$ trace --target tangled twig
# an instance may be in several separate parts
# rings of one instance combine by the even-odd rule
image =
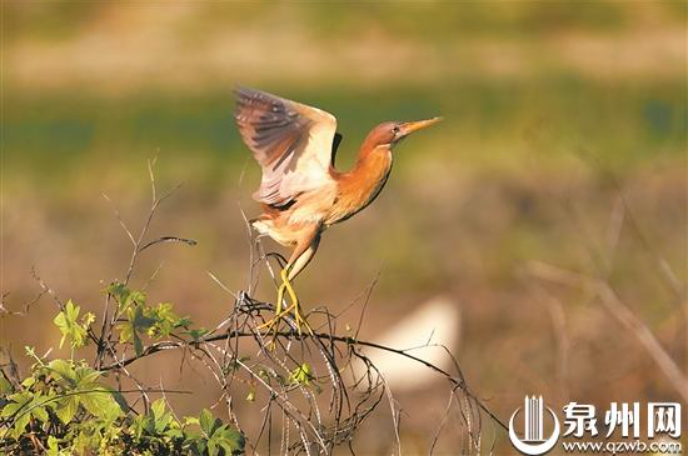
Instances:
[[[506,429],[505,425],[469,387],[457,361],[445,346],[432,345],[442,348],[453,363],[454,374],[411,353],[412,349],[399,349],[360,339],[358,335],[364,320],[364,313],[377,279],[346,310],[363,300],[357,328],[347,336],[338,333],[338,316],[321,307],[310,312],[315,332],[307,334],[298,334],[293,315],[284,316],[282,326],[266,335],[257,330],[275,311],[275,305],[252,297],[263,271],[267,271],[277,285],[271,261],[284,261],[279,254],[265,252],[259,239],[252,239],[247,291],[234,292],[214,274],[209,273],[212,280],[234,298],[233,306],[228,314],[212,331],[187,337],[171,332],[166,339],[138,347],[135,355],[127,354],[128,343],[122,343],[117,336],[123,317],[111,292],[106,295],[99,332],[88,327],[88,337],[97,347],[94,365],[101,373],[114,375],[121,392],[138,393],[146,411],[151,403],[148,394],[152,392],[171,393],[160,386],[154,390],[137,379],[128,367],[163,351],[182,350],[181,369],[189,359],[199,362],[212,376],[221,390],[221,395],[216,404],[225,403],[230,421],[245,435],[248,449],[256,453],[263,445],[269,453],[276,444],[283,455],[294,453],[332,455],[338,446],[345,446],[354,454],[353,441],[365,420],[386,400],[391,412],[395,452],[401,454],[401,408],[381,371],[365,353],[365,349],[374,349],[404,357],[443,377],[448,384],[450,401],[429,450],[433,452],[453,408],[457,409],[465,437],[464,447],[469,453],[481,452],[482,418],[485,414],[496,426]],[[116,209],[114,214],[134,247],[121,286],[129,286],[141,254],[154,245],[176,241],[193,247],[196,241],[176,236],[161,236],[147,240],[152,221],[160,204],[174,193],[175,189],[158,198],[153,171],[153,162],[149,162],[152,198],[150,209],[138,234],[133,234]],[[260,426],[254,437],[245,432],[235,406],[234,398],[241,386],[249,388],[252,402],[260,395]],[[44,281],[35,274],[42,292],[31,304],[48,294],[62,311],[65,307]],[[121,377],[127,378],[136,389],[124,389]],[[252,230],[242,212],[249,234]]]

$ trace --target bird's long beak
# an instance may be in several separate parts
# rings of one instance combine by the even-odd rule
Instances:
[[[431,126],[439,122],[444,119],[441,117],[437,117],[425,120],[408,122],[401,124],[400,129],[400,136],[404,137],[412,133]]]

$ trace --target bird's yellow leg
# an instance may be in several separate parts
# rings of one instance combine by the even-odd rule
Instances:
[[[277,301],[275,307],[275,315],[272,320],[267,321],[256,328],[261,329],[267,327],[269,333],[272,328],[275,327],[279,319],[284,313],[282,309],[284,300],[284,292],[287,286],[283,283],[278,290],[278,294]]]
[[[302,328],[303,326],[311,335],[313,332],[306,320],[302,317],[300,304],[298,298],[286,272],[287,269],[285,268],[282,273],[283,284],[285,285],[292,302],[290,306],[285,310],[284,310],[282,314],[286,314],[293,309],[295,321],[299,335],[303,334],[302,333]]]
[[[302,328],[306,328],[309,333],[313,333],[310,327],[304,318],[302,317],[300,304],[296,293],[288,276],[289,266],[282,271],[281,275],[285,289],[291,300],[291,304],[276,317],[281,317],[288,314],[293,310],[295,322],[299,335],[302,335]]]
[[[282,317],[288,314],[293,310],[298,333],[302,335],[302,327],[312,334],[313,332],[306,320],[302,317],[300,304],[295,291],[288,276],[289,268],[288,264],[281,272],[281,278],[283,282],[278,291],[278,297],[275,311],[275,315],[272,319],[257,327],[258,329],[267,328],[269,333],[274,327],[277,332],[277,324]],[[291,303],[283,310],[283,305],[285,290],[289,296]]]
[[[283,281],[278,290],[277,302],[275,306],[275,314],[273,318],[257,327],[258,329],[267,328],[267,334],[274,328],[276,333],[279,319],[290,312],[294,307],[294,303],[298,302],[295,292],[288,279],[288,273],[289,265],[282,269],[280,274],[282,281]],[[284,309],[283,309],[285,301],[284,296],[285,290],[287,290],[292,303]]]
[[[298,302],[297,303],[293,306],[294,310],[295,321],[296,323],[299,335],[303,334],[302,333],[302,327],[304,327],[309,334],[313,334],[313,331],[310,326],[306,320],[301,314],[301,308]]]

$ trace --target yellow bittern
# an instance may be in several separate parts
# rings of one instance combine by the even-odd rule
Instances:
[[[235,119],[242,138],[262,168],[261,185],[252,197],[262,204],[263,214],[250,222],[252,226],[261,236],[267,235],[280,244],[293,247],[293,252],[280,274],[282,283],[279,288],[274,318],[262,326],[273,327],[280,318],[293,310],[296,325],[300,334],[302,326],[310,329],[302,314],[300,305],[292,284],[295,277],[305,268],[315,255],[323,232],[330,226],[348,219],[372,203],[386,184],[392,167],[394,146],[409,134],[437,123],[441,118],[410,122],[385,122],[374,128],[362,143],[356,163],[350,171],[340,172],[334,168],[334,158],[342,136],[336,132],[337,122],[334,116],[324,111],[253,89],[241,88],[235,91],[237,97]],[[291,304],[283,310],[283,300],[285,291],[289,294]]]

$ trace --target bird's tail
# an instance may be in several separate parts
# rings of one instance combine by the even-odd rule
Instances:
[[[251,227],[260,235],[270,235],[270,228],[267,222],[265,217],[261,216],[248,221]]]

